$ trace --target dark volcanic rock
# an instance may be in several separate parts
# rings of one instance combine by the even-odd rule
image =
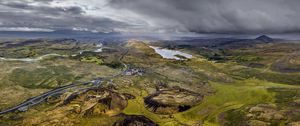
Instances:
[[[135,96],[128,93],[122,93],[123,97],[124,95],[127,100],[135,99],[136,97]]]
[[[272,69],[272,70],[283,73],[295,73],[300,72],[300,64],[296,62],[299,61],[300,57],[300,56],[295,55],[297,56],[290,56],[282,58],[278,60],[274,63],[273,63],[271,67]]]
[[[273,40],[273,39],[265,35],[261,35],[263,36],[259,36],[259,37],[254,40],[256,40],[264,42],[272,42]]]
[[[77,92],[70,95],[64,100],[62,105],[64,106],[72,104],[76,104],[78,107],[73,111],[79,114],[88,115],[101,115],[106,114],[110,116],[116,115],[120,113],[127,105],[127,99],[133,98],[133,96],[129,94],[121,94],[117,92],[110,90],[106,88],[97,88],[93,89],[89,89],[85,91],[81,92]]]
[[[144,116],[138,115],[127,115],[121,114],[123,115],[119,115],[122,116],[123,119],[119,120],[116,122],[115,122],[113,126],[157,126],[159,125],[153,122],[153,121],[149,119]]]
[[[262,68],[266,66],[264,64],[256,63],[250,63],[246,66],[253,68]]]
[[[145,97],[144,101],[147,108],[151,109],[154,113],[163,114],[171,114],[185,111],[189,109],[200,102],[203,98],[203,95],[178,87],[173,87],[171,88],[167,88],[156,91],[156,93],[150,95],[146,97]]]

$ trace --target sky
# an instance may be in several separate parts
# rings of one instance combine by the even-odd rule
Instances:
[[[129,33],[187,33],[191,32],[200,33],[215,33],[238,34],[250,34],[271,33],[275,34],[300,33],[300,0],[0,0],[0,31],[26,31],[49,32],[65,30],[80,31],[86,31],[95,33],[102,32],[108,33],[112,32]]]

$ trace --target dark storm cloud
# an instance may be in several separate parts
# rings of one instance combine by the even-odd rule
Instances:
[[[103,18],[93,18],[84,16],[64,15],[55,15],[58,16],[63,16],[63,18],[47,17],[46,17],[42,14],[28,14],[24,15],[23,13],[0,12],[2,19],[0,19],[5,25],[7,27],[27,27],[32,28],[30,27],[37,28],[41,28],[59,30],[70,30],[74,28],[80,28],[95,29],[95,27],[101,25],[101,29],[97,28],[96,29],[100,31],[106,31],[113,27],[121,27],[122,25],[126,26],[126,24],[119,22],[113,21],[109,19]]]
[[[164,26],[175,26],[179,28],[197,32],[218,33],[271,33],[294,32],[300,32],[300,0],[111,0],[110,5],[116,8],[128,10],[141,15],[153,21],[155,25]]]
[[[56,7],[44,5],[54,0],[36,0],[29,2],[25,2],[21,0],[19,1],[13,1],[11,2],[0,0],[0,27],[9,28],[17,28],[21,27],[28,28],[40,28],[56,30],[71,30],[75,28],[78,30],[90,31],[109,32],[113,31],[114,28],[121,28],[130,26],[127,23],[113,20],[108,18],[102,17],[94,17],[85,15],[85,11],[79,6],[68,6]],[[33,6],[32,3],[38,4]]]
[[[70,7],[55,7],[39,6],[34,6],[30,5],[27,3],[11,2],[9,3],[0,3],[0,5],[12,8],[25,10],[29,10],[44,14],[49,14],[53,15],[66,14],[78,15],[85,12],[82,9],[82,8],[74,6]]]
[[[189,31],[203,33],[277,33],[300,32],[300,0],[62,0],[0,0],[0,31],[4,29],[36,28],[56,30],[73,30],[109,32],[109,31],[132,32],[187,32]]]

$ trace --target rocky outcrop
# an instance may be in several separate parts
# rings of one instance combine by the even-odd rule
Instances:
[[[146,97],[145,98],[144,100],[146,107],[155,113],[162,114],[169,114],[186,111],[203,100],[203,95],[178,87],[171,87],[173,88],[169,88],[161,89],[150,95]]]
[[[107,114],[110,116],[116,115],[120,113],[127,105],[127,99],[134,98],[130,94],[126,94],[124,95],[105,88],[99,88],[97,89],[90,89],[84,92],[80,93],[73,94],[68,97],[64,100],[64,104],[68,103],[74,106],[76,106],[73,111],[79,114],[88,115]]]
[[[122,119],[119,120],[115,122],[113,126],[157,126],[159,125],[153,122],[153,121],[149,119],[144,116],[140,115],[127,115],[121,114],[123,115],[120,115]]]
[[[80,123],[80,120],[85,118],[92,117],[97,117],[101,119],[111,118],[120,114],[127,105],[127,100],[136,98],[130,94],[122,94],[114,91],[107,88],[94,88],[92,89],[83,90],[71,93],[67,93],[63,94],[60,98],[60,102],[56,103],[58,98],[49,98],[47,103],[55,103],[57,104],[53,109],[46,111],[38,112],[33,116],[25,117],[20,126],[45,125],[62,125],[71,126]]]

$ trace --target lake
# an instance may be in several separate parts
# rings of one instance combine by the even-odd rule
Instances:
[[[162,56],[163,58],[168,59],[183,60],[184,60],[184,59],[177,56],[175,55],[179,55],[189,59],[193,57],[192,55],[176,50],[171,50],[159,47],[151,46],[150,47],[155,50],[155,52]]]

